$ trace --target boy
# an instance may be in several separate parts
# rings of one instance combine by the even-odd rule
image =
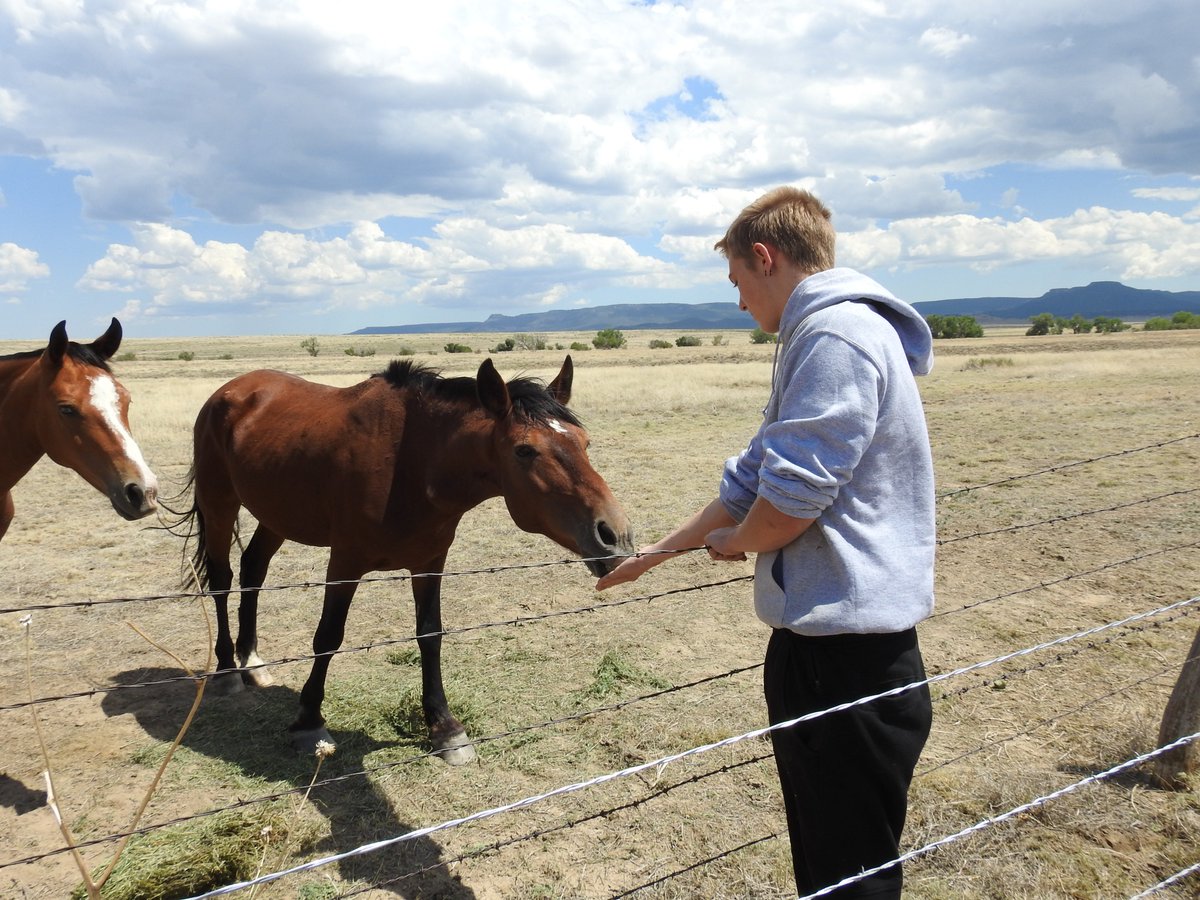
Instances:
[[[932,611],[935,537],[933,469],[923,410],[914,377],[932,368],[932,336],[921,314],[866,276],[834,265],[835,235],[829,210],[809,192],[782,186],[757,199],[736,218],[715,248],[726,256],[740,304],[764,331],[779,334],[772,390],[759,431],[743,452],[727,461],[718,497],[666,536],[598,581],[597,590],[633,580],[677,551],[705,544],[714,559],[740,560],[757,553],[754,595],[757,616],[772,627],[764,668],[764,692],[772,725],[926,678],[914,627]],[[930,690],[924,686],[771,732],[788,823],[797,891],[805,895],[898,857],[909,785],[931,725]],[[900,897],[902,870],[898,864],[829,895],[840,899]]]

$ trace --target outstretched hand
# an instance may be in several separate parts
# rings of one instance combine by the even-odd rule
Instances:
[[[640,554],[625,558],[611,571],[596,582],[595,589],[601,591],[617,585],[634,581],[659,562],[666,557],[645,556]]]

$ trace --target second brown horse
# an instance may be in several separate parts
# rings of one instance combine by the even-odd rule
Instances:
[[[290,727],[293,745],[305,753],[329,738],[321,711],[330,656],[341,644],[357,580],[372,571],[410,570],[422,667],[423,709],[433,746],[448,763],[461,764],[476,756],[464,728],[448,709],[440,670],[440,576],[462,515],[488,498],[502,495],[513,520],[523,530],[541,533],[582,557],[597,577],[615,566],[613,557],[634,552],[627,516],[587,457],[587,432],[568,408],[573,374],[570,356],[550,385],[526,377],[504,382],[488,358],[473,378],[447,378],[406,360],[357,385],[339,389],[271,370],[251,372],[224,385],[201,408],[194,429],[192,532],[197,539],[194,560],[204,588],[216,598],[218,687],[238,691],[243,683],[270,683],[256,648],[257,598],[271,559],[285,540],[330,548],[323,611],[312,643],[316,660],[301,692],[298,717]],[[241,558],[239,630],[235,649],[228,624],[227,597],[233,579],[229,558],[240,506],[246,508],[259,523]]]

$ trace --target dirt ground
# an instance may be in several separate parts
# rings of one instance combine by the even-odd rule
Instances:
[[[411,652],[412,606],[404,580],[379,580],[360,587],[349,621],[347,647],[376,646],[334,659],[325,711],[339,750],[319,768],[323,783],[305,795],[316,762],[290,753],[285,736],[309,662],[276,666],[274,687],[226,698],[207,696],[142,821],[178,836],[164,867],[207,845],[208,811],[291,790],[284,798],[232,810],[264,872],[324,857],[754,730],[764,724],[759,671],[767,630],[753,618],[747,581],[751,564],[717,564],[698,554],[659,567],[638,583],[598,596],[585,569],[545,538],[518,532],[496,500],[464,519],[448,571],[549,564],[447,578],[443,616],[448,629],[487,625],[446,637],[443,662],[451,700],[481,743],[478,763],[457,769],[424,757],[425,737],[407,721],[420,681]],[[929,674],[939,675],[1200,595],[1200,331],[1028,337],[1012,331],[975,340],[938,342],[938,366],[922,385],[939,479],[938,609],[920,632]],[[6,734],[0,764],[0,895],[58,899],[81,881],[47,804],[36,713],[65,821],[84,842],[123,832],[195,696],[179,662],[203,671],[209,642],[202,602],[178,592],[182,541],[145,523],[125,523],[77,476],[43,460],[15,491],[16,518],[0,552],[0,717]],[[790,897],[790,864],[769,744],[758,737],[262,886],[254,897],[643,898]],[[914,782],[906,846],[919,848],[1153,749],[1163,708],[1200,621],[1190,605],[935,683],[935,728]],[[648,542],[711,497],[722,461],[751,435],[766,397],[772,351],[735,334],[724,344],[654,351],[638,348],[576,354],[575,402],[593,437],[592,458]],[[963,838],[906,864],[907,896],[918,898],[1127,898],[1200,860],[1200,791],[1161,791],[1138,767]],[[344,385],[385,366],[390,345],[381,337],[374,360],[329,352],[309,359],[292,338],[178,342],[129,340],[115,371],[134,396],[133,430],[168,495],[182,484],[190,461],[189,426],[202,399],[231,375],[266,364]],[[319,587],[275,589],[262,599],[259,648],[269,661],[306,654],[320,607]],[[320,583],[326,552],[285,544],[268,577],[273,586]],[[553,375],[563,353],[497,354],[500,371]],[[474,371],[480,355],[421,357],[454,373]],[[92,867],[109,858],[111,841],[82,848]],[[1156,896],[1195,897],[1196,876]],[[4,341],[0,353],[32,348]]]

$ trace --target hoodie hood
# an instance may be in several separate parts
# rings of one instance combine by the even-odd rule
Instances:
[[[932,335],[924,318],[913,306],[899,299],[876,281],[852,269],[846,268],[834,268],[813,274],[799,283],[789,299],[782,318],[778,337],[780,344],[785,344],[800,323],[815,312],[841,302],[869,301],[893,327],[899,336],[913,375],[927,375],[933,368]]]

